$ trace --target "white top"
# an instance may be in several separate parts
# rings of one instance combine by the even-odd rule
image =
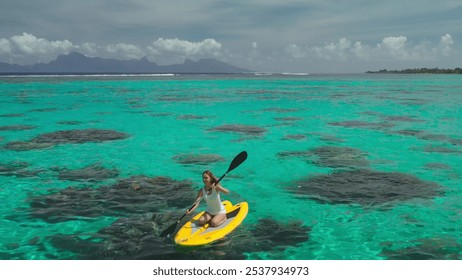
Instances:
[[[204,186],[203,192],[203,196],[207,204],[206,212],[207,212],[212,215],[223,214],[227,213],[224,207],[224,206],[221,201],[219,193],[214,189],[212,189],[212,191],[210,195],[207,194],[207,191]]]

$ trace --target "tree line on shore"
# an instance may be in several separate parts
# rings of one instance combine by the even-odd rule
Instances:
[[[429,68],[416,68],[412,69],[396,70],[389,70],[385,69],[377,71],[368,71],[365,73],[382,74],[389,74],[387,73],[394,74],[462,74],[462,68],[456,67],[458,68],[451,69]]]

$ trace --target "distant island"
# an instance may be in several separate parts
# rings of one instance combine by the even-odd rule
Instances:
[[[365,73],[380,74],[462,74],[462,68],[447,69],[433,68],[414,68],[416,69],[395,70],[387,70],[385,69],[377,71],[368,71]]]
[[[109,59],[94,57],[89,57],[77,52],[58,56],[57,59],[48,63],[39,63],[32,65],[18,65],[3,63],[0,62],[0,75],[17,74],[113,74],[173,74],[182,73],[213,74],[215,73],[226,74],[252,72],[251,70],[240,68],[215,59],[201,59],[197,61],[186,59],[183,64],[167,65],[158,65],[150,61],[145,57],[133,60],[125,60]]]

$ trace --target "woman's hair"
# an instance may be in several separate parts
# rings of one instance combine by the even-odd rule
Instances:
[[[202,174],[202,175],[206,174],[210,176],[211,180],[212,185],[213,184],[217,182],[218,180],[218,178],[209,170],[205,170]]]

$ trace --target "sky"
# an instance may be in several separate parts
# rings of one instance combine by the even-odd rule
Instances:
[[[139,59],[145,57],[150,61],[162,65],[182,63],[186,59],[214,58],[241,68],[263,72],[316,73],[362,73],[370,70],[420,68],[449,68],[462,67],[462,0],[392,0],[382,1],[360,0],[282,0],[77,0],[0,0],[0,62],[23,65],[52,61],[59,55],[78,52],[91,57],[125,59]]]

